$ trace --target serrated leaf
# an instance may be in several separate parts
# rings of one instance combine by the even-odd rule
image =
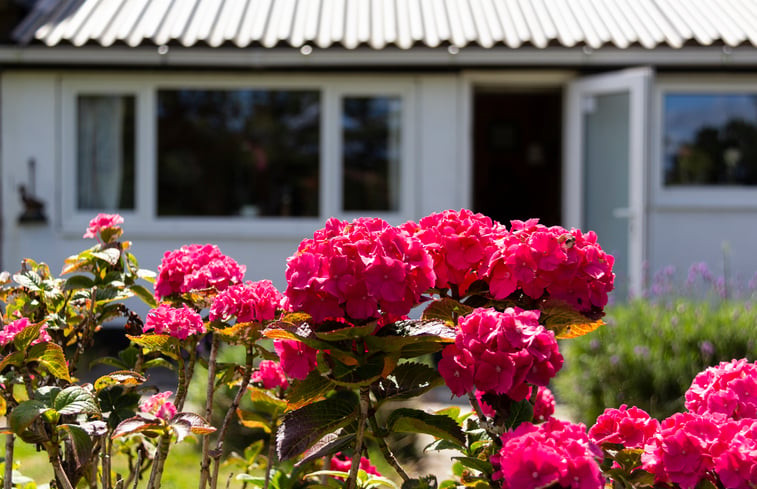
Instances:
[[[332,341],[353,340],[365,337],[371,335],[375,332],[377,325],[374,321],[365,325],[359,326],[351,326],[339,328],[330,331],[322,332],[315,332],[315,336],[320,339],[326,341]]]
[[[113,266],[117,264],[120,258],[121,254],[120,250],[115,248],[107,248],[100,251],[96,251],[91,253],[92,256],[99,259],[104,261]]]
[[[163,421],[157,418],[148,418],[140,414],[136,416],[129,418],[119,423],[112,433],[111,438],[114,439],[124,436],[140,432],[157,430],[164,426]]]
[[[79,289],[90,289],[95,285],[93,280],[87,276],[81,275],[75,275],[66,279],[63,290],[67,291]]]
[[[64,380],[68,382],[72,382],[66,358],[62,347],[54,343],[39,343],[30,347],[28,356],[35,359],[40,363],[38,364],[50,373],[57,378]]]
[[[8,419],[11,430],[16,434],[20,435],[35,422],[34,421],[48,411],[52,411],[52,409],[39,400],[28,400],[20,403],[12,410]]]
[[[295,463],[295,468],[314,460],[337,453],[350,445],[356,436],[354,433],[346,434],[330,433],[325,436],[304,453],[302,459]]]
[[[369,385],[378,380],[382,376],[386,366],[386,361],[391,359],[385,356],[379,355],[372,355],[365,364],[357,366],[346,365],[338,360],[331,361],[331,373],[328,378],[334,383],[340,386],[355,388]]]
[[[578,337],[590,333],[605,324],[601,319],[593,320],[585,316],[566,303],[559,301],[548,301],[548,303],[541,307],[540,322],[548,329],[553,331],[557,339],[568,339]]]
[[[145,334],[137,336],[127,335],[125,336],[134,343],[150,351],[154,351],[175,356],[179,350],[179,344],[177,339],[169,335],[155,334]]]
[[[365,343],[371,351],[401,352],[401,358],[410,358],[438,351],[442,349],[446,344],[454,342],[456,334],[455,329],[440,321],[408,320],[403,320],[383,327],[374,335],[365,338]]]
[[[129,286],[130,290],[146,304],[152,308],[157,307],[158,303],[154,296],[149,290],[144,287],[136,284]]]
[[[428,321],[440,321],[453,328],[457,326],[457,317],[465,316],[473,312],[473,308],[449,297],[444,297],[440,299],[432,301],[426,308],[421,315],[421,319]]]
[[[387,378],[380,379],[371,386],[371,390],[379,403],[389,400],[397,399],[407,399],[418,396],[426,392],[432,388],[443,384],[444,382],[437,370],[426,365],[414,362],[409,362],[398,365],[394,370]]]
[[[41,289],[42,279],[36,272],[32,271],[24,271],[26,272],[17,273],[13,275],[13,279],[16,283],[33,291],[40,291]]]
[[[257,409],[262,410],[273,415],[274,414],[284,411],[287,407],[286,401],[277,398],[271,395],[265,390],[254,387],[247,387],[250,394],[251,401],[255,405]]]
[[[177,442],[181,442],[188,434],[205,435],[217,430],[207,422],[203,417],[193,413],[187,412],[179,412],[170,420],[169,424],[177,435]]]
[[[483,473],[489,476],[494,472],[493,467],[490,462],[473,457],[457,456],[459,457],[452,457],[453,460],[459,461],[462,465],[466,467]]]
[[[0,362],[0,373],[7,367],[12,365],[18,367],[22,366],[24,362],[25,356],[23,351],[16,351],[4,357]]]
[[[387,426],[390,431],[402,433],[421,433],[428,434],[437,438],[443,439],[460,444],[465,444],[465,436],[462,430],[455,420],[448,416],[442,415],[430,414],[420,410],[407,408],[401,408],[393,411],[389,416],[387,420]]]
[[[71,449],[77,469],[81,468],[88,463],[91,457],[92,453],[93,444],[92,440],[87,432],[79,426],[70,424],[64,424],[57,427],[59,432],[66,435],[71,442],[70,445]]]
[[[133,387],[143,383],[147,380],[144,376],[137,372],[129,370],[119,370],[100,377],[95,381],[94,386],[96,392],[99,392],[106,388],[111,387],[115,385],[119,385],[127,387]]]
[[[296,409],[312,402],[326,397],[327,394],[335,388],[335,384],[316,370],[314,370],[303,380],[294,381],[287,392],[287,398],[290,409]]]
[[[31,344],[35,340],[39,338],[41,328],[44,323],[44,321],[37,323],[31,323],[16,334],[13,340],[13,344],[18,351],[25,351]]]
[[[531,422],[533,419],[533,412],[534,414],[533,406],[527,398],[518,402],[510,402],[509,411],[505,423],[505,427],[508,429],[514,429],[524,422]]]
[[[302,453],[326,435],[335,431],[345,426],[357,418],[359,409],[359,402],[356,394],[350,391],[340,391],[330,398],[307,405],[295,411],[291,411],[284,415],[276,436],[276,448],[279,459],[283,461]]]
[[[219,335],[222,340],[231,343],[245,342],[259,338],[260,334],[263,329],[263,325],[259,322],[238,322],[233,325],[225,327],[217,327],[214,329],[214,333]],[[222,325],[226,323],[214,322],[213,324]]]
[[[62,415],[77,414],[83,413],[88,414],[99,414],[99,407],[93,394],[80,386],[71,386],[64,389],[55,397],[53,407],[56,411]]]

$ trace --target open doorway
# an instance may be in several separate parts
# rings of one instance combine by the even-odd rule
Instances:
[[[479,87],[474,90],[473,110],[473,145],[474,179],[473,197],[474,210],[508,225],[512,219],[523,220],[537,216],[544,225],[561,224],[562,140],[562,91],[558,88],[532,90]]]

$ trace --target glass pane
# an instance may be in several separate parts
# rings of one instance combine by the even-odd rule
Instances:
[[[666,186],[685,185],[757,185],[757,94],[732,94],[696,93],[692,94],[667,94],[664,98],[664,179]]]
[[[343,102],[342,122],[343,142],[343,209],[347,211],[396,211],[399,207],[399,187],[401,101],[399,97],[382,97],[344,97]]]
[[[77,208],[81,210],[122,210],[134,209],[134,204],[135,100],[134,96],[116,95],[82,95],[77,98]]]
[[[245,90],[159,90],[158,95],[158,184],[157,207],[159,216],[318,216],[320,104],[319,91]]]
[[[584,195],[584,228],[596,232],[605,251],[615,256],[614,270],[616,274],[614,294],[618,297],[626,297],[628,289],[629,231],[629,223],[627,217],[629,205],[629,128],[630,101],[628,92],[593,96],[587,100],[587,110],[584,116],[584,175],[585,180]]]

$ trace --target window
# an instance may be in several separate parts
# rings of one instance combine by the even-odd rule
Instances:
[[[118,211],[130,219],[129,233],[173,236],[202,234],[233,237],[277,236],[284,238],[309,234],[331,216],[348,219],[367,214],[399,223],[413,216],[413,168],[409,165],[413,150],[412,124],[414,84],[408,76],[381,78],[358,75],[251,75],[204,73],[149,74],[136,72],[104,74],[68,74],[61,77],[61,175],[65,183],[61,194],[63,230],[77,234],[94,212]]]
[[[688,186],[757,185],[757,93],[717,93],[713,92],[679,93],[672,92],[664,95],[664,186]]]
[[[268,90],[159,90],[157,97],[157,147],[158,181],[157,216],[276,216],[317,217],[319,213],[319,167],[320,99],[318,91]]]
[[[134,127],[134,97],[121,95],[79,95],[77,101],[77,158],[76,163],[77,191],[77,210],[130,210],[134,208],[134,152],[135,148]]]

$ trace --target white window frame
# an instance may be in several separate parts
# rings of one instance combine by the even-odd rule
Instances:
[[[129,234],[133,236],[168,237],[258,238],[297,238],[310,234],[332,216],[348,220],[360,216],[379,217],[396,224],[412,219],[415,213],[413,157],[415,153],[415,84],[411,76],[330,75],[316,76],[312,74],[254,75],[194,73],[152,74],[131,73],[86,73],[68,74],[61,76],[61,173],[62,177],[61,205],[62,231],[68,235],[79,235],[97,211],[77,209],[76,153],[77,135],[77,97],[81,95],[129,95],[135,98],[135,209],[118,211],[129,223]],[[204,217],[200,216],[162,217],[157,216],[157,93],[165,89],[282,89],[319,91],[321,100],[320,126],[319,215],[315,217]],[[400,172],[399,208],[392,212],[345,212],[342,208],[342,135],[341,116],[342,98],[351,96],[393,96],[401,99]]]
[[[721,185],[685,185],[665,186],[664,177],[664,97],[669,94],[702,93],[728,94],[733,93],[753,93],[757,96],[757,77],[746,75],[711,75],[698,73],[690,74],[660,75],[654,89],[652,113],[652,125],[651,157],[652,169],[650,178],[653,205],[659,209],[722,209],[726,210],[745,209],[752,210],[757,209],[757,186]]]

